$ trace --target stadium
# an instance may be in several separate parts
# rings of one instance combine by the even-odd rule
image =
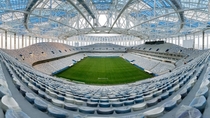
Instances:
[[[0,118],[209,118],[210,114],[210,97],[208,97],[210,84],[210,61],[209,57],[210,53],[210,11],[210,0],[0,0]]]

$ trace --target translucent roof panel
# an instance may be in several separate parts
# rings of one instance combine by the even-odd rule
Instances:
[[[156,5],[155,7],[160,8],[164,8],[162,7],[167,8],[172,7],[164,0],[156,0],[156,1],[154,4],[154,0],[141,0],[144,2],[152,8],[154,8],[154,7],[155,3]]]
[[[110,4],[95,4],[96,10],[109,10],[111,6]]]
[[[183,8],[193,8],[202,7],[206,7],[208,5],[209,1],[210,0],[180,0]]]
[[[95,4],[112,4],[112,0],[92,0],[92,3]]]
[[[16,10],[21,10],[26,9],[27,5],[29,1],[30,0],[1,0],[0,3],[0,8],[6,8]]]
[[[10,4],[12,9],[17,10],[21,10],[26,9],[27,5],[29,1],[30,0],[10,0]]]
[[[92,2],[96,8],[96,10],[109,10],[111,6],[111,4],[114,2],[111,0],[92,0]]]
[[[48,18],[44,18],[36,17],[30,17],[29,21],[31,22],[29,23],[35,23],[33,24],[39,23],[48,22]]]
[[[130,14],[131,16],[136,18],[136,17],[149,16],[154,16],[154,11],[148,10],[144,10],[146,11],[140,11],[137,13],[132,13]]]

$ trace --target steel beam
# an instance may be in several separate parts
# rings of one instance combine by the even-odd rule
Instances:
[[[90,15],[94,20],[96,18],[93,13],[87,5],[84,0],[77,0],[86,10]]]
[[[32,0],[31,2],[27,7],[25,11],[29,13],[28,14],[24,14],[24,16],[23,20],[25,28],[30,32],[30,31],[27,24],[28,24],[28,20],[30,15],[32,11],[32,9],[34,6],[38,1],[39,0]]]
[[[173,14],[180,12],[189,11],[194,10],[205,9],[208,7],[200,7],[198,8],[194,8],[186,9],[178,10],[174,12],[169,13],[159,16],[156,17],[145,21],[138,24],[126,30],[128,30],[128,31],[138,26],[148,22],[151,21],[152,21],[159,18],[167,16]]]
[[[120,18],[121,15],[125,10],[128,6],[133,0],[129,0],[122,9],[115,20],[110,28],[110,30],[108,32],[109,34],[110,32],[119,18]]]
[[[180,24],[180,30],[179,28],[178,32],[183,28],[184,24],[183,25],[184,21],[184,12],[177,12],[181,23]],[[182,9],[180,5],[177,0],[170,0],[171,2],[175,7],[174,11],[175,9],[175,11],[179,10],[183,10]]]
[[[88,21],[88,23],[94,31],[96,31],[94,27],[93,26],[82,12],[73,2],[72,0],[66,0],[79,12],[86,21],[87,23]]]
[[[63,23],[50,18],[45,17],[40,15],[35,14],[25,11],[18,10],[6,9],[1,9],[0,7],[0,10],[9,11],[14,12],[18,12],[26,14],[30,14],[38,17],[45,18],[49,20],[63,25],[73,29],[77,31],[79,31],[79,30],[73,27]],[[1,29],[5,30],[7,29],[0,28]]]

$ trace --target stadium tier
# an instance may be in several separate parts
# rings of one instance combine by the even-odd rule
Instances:
[[[197,117],[208,117],[209,114],[207,105],[208,103],[209,86],[210,82],[208,78],[210,68],[209,65],[209,51],[203,51],[186,49],[172,44],[158,44],[159,50],[159,54],[153,55],[154,50],[149,50],[143,53],[139,48],[127,47],[115,47],[115,51],[108,51],[113,45],[107,44],[103,44],[103,49],[95,51],[100,44],[93,44],[94,50],[89,46],[87,51],[82,47],[78,48],[58,43],[39,43],[28,47],[17,50],[0,50],[1,58],[0,70],[1,80],[0,92],[1,94],[1,111],[0,115],[3,117],[12,118],[14,114],[21,118],[37,117],[46,118],[50,117],[63,118],[76,118],[109,117],[132,118],[160,117],[167,118],[172,116],[178,118],[183,118],[187,115],[192,114]],[[127,62],[131,64],[136,65],[140,68],[156,74],[156,76],[151,78],[130,83],[118,85],[108,85],[102,86],[85,84],[84,82],[76,82],[51,76],[52,73],[58,71],[71,64],[75,65],[87,57],[103,58],[108,57],[116,57],[124,59]],[[180,57],[172,61],[172,58],[167,58],[162,54],[172,57]],[[136,47],[145,47],[150,48],[149,44],[144,44]],[[177,62],[183,63],[179,65],[176,65]],[[166,47],[170,47],[169,51],[165,52],[168,48]],[[122,52],[122,48],[125,50]],[[182,52],[179,51],[181,48]]]

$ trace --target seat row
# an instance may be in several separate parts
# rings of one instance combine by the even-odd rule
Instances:
[[[1,63],[2,63],[0,60],[0,117],[2,118],[6,117],[4,118],[30,118],[27,114],[23,112],[16,101],[12,96],[12,94],[10,90],[4,75],[3,72],[2,66]]]
[[[137,99],[140,101],[137,101],[142,104],[137,104],[130,107],[124,107],[113,109],[115,108],[106,108],[106,107],[111,105],[107,102],[109,101],[104,101],[98,104],[101,105],[105,108],[90,108],[92,107],[96,107],[97,102],[87,102],[87,106],[91,106],[89,107],[85,107],[83,106],[79,107],[75,105],[68,103],[64,105],[64,103],[58,100],[54,99],[53,100],[50,96],[46,97],[46,94],[41,94],[40,90],[36,89],[34,89],[35,86],[30,83],[27,83],[28,87],[34,91],[36,93],[40,93],[39,95],[45,98],[46,99],[50,100],[50,103],[51,101],[53,105],[60,107],[64,107],[64,109],[67,109],[73,111],[77,111],[77,110],[82,113],[90,114],[94,114],[96,112],[99,114],[113,114],[114,112],[117,114],[128,113],[132,111],[138,111],[147,107],[153,106],[157,104],[158,103],[158,99],[157,98],[150,100],[153,96],[148,97],[144,97],[149,100],[147,103],[141,103],[141,102],[145,101],[141,98],[142,99]],[[25,92],[27,91],[22,87],[21,86],[19,80],[15,79],[17,78],[12,78],[15,80],[13,80],[17,87],[29,102],[34,104],[37,108],[42,107],[40,108],[41,110],[43,106],[47,111],[47,104],[44,104],[44,102],[34,96],[33,94]],[[162,106],[160,108],[155,109],[152,110],[152,112],[149,112],[150,110],[144,113],[148,116],[152,113],[154,114],[155,112],[153,111],[158,111],[156,112],[156,116],[158,114],[162,114],[163,111],[169,111],[175,107],[178,100],[179,102],[182,96],[184,96],[185,96],[185,92],[183,92],[183,95],[181,94],[179,98],[179,96],[173,99],[173,100],[166,103]],[[159,100],[162,98],[163,99],[167,98],[168,95],[169,97],[169,92],[168,92],[161,96]],[[188,83],[191,85],[192,85],[196,82],[193,82],[198,78],[194,78]],[[133,103],[133,101],[129,100],[130,101],[127,101],[123,104],[132,105]],[[116,103],[115,105],[119,107],[120,105],[121,107],[120,103]],[[161,113],[156,109],[160,109],[164,109],[165,110],[161,110]],[[40,102],[34,102],[35,100],[38,101],[42,101]],[[191,77],[187,77],[188,81],[190,78]],[[174,90],[176,90],[176,85]],[[168,88],[172,88],[172,85],[171,87]],[[177,90],[179,87],[178,85],[178,87]],[[40,103],[42,104],[37,104]],[[182,78],[181,80],[183,80]],[[191,88],[190,86],[189,88]],[[173,93],[172,91],[171,93]],[[39,100],[36,100],[37,99]]]

